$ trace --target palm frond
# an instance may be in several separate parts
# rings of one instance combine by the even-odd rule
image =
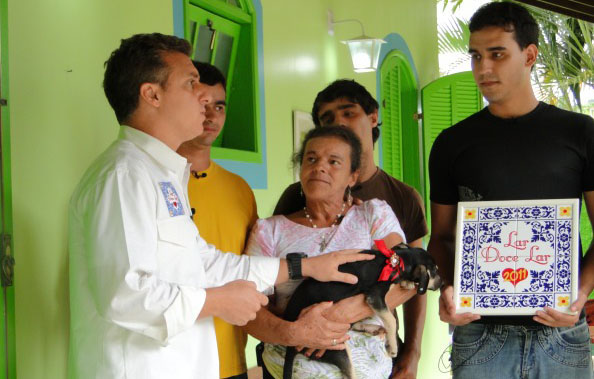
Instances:
[[[438,4],[439,2],[443,2],[443,9],[444,11],[447,7],[447,6],[451,4],[452,6],[452,13],[455,13],[462,3],[463,0],[437,0]]]
[[[460,18],[454,17],[449,20],[447,24],[443,25],[438,28],[438,48],[440,53],[452,53],[467,54],[467,46],[470,34],[467,21]]]

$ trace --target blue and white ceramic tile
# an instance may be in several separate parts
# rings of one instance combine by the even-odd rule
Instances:
[[[547,305],[567,313],[571,303],[577,298],[577,272],[579,213],[579,203],[577,199],[556,200],[477,202],[459,202],[458,211],[454,297],[458,313],[469,312],[487,315],[530,315]]]
[[[460,284],[459,288],[461,293],[473,293],[475,290],[475,268],[477,248],[477,239],[478,223],[467,223],[462,227],[464,228],[463,235],[461,242],[461,249],[460,258],[456,263],[460,270]]]

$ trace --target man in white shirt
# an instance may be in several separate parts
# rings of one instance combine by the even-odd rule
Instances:
[[[212,316],[217,316],[232,324],[245,325],[268,300],[260,291],[268,291],[277,283],[303,275],[323,280],[357,281],[353,276],[338,272],[337,267],[345,262],[371,258],[371,255],[334,253],[327,256],[306,259],[296,258],[290,262],[262,258],[258,259],[222,253],[201,238],[192,221],[186,192],[189,170],[188,161],[175,152],[181,143],[201,134],[204,117],[204,105],[210,101],[199,81],[199,75],[189,57],[191,48],[186,40],[155,33],[136,35],[124,40],[107,61],[104,82],[105,93],[121,126],[119,137],[87,170],[73,194],[69,209],[70,295],[71,319],[69,376],[75,378],[218,378],[218,360]],[[336,332],[328,338],[341,340],[349,326],[337,323]]]

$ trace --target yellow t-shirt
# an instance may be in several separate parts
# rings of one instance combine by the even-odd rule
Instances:
[[[242,254],[249,231],[257,219],[257,210],[254,195],[247,183],[239,176],[228,171],[211,161],[208,169],[198,174],[206,173],[206,177],[197,178],[191,175],[188,186],[189,201],[195,212],[193,220],[197,227],[201,236],[209,243],[215,245],[220,251]],[[220,365],[220,376],[224,378],[241,374],[247,372],[245,357],[246,334],[239,328],[231,325],[215,317],[214,319]]]

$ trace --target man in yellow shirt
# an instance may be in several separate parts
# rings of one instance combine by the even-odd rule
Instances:
[[[206,91],[214,100],[206,105],[205,120],[203,124],[204,130],[202,134],[195,138],[182,144],[177,151],[191,163],[191,174],[188,186],[189,201],[194,213],[193,219],[202,237],[222,251],[232,252],[238,255],[242,253],[249,230],[257,218],[256,202],[253,193],[247,183],[240,177],[222,168],[210,158],[211,146],[222,130],[226,117],[226,80],[218,68],[206,63],[194,62]],[[220,378],[247,379],[245,353],[247,335],[239,328],[214,317],[220,367]]]

